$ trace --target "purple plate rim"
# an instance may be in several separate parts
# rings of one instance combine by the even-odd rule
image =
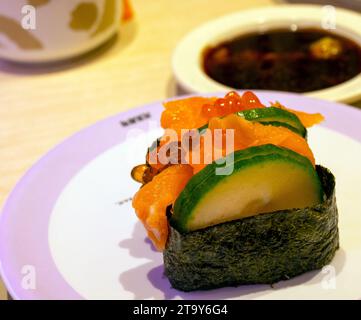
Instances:
[[[37,161],[25,174],[16,185],[6,200],[0,216],[0,274],[10,295],[15,299],[82,299],[84,298],[69,285],[57,269],[51,255],[48,241],[48,225],[52,210],[57,198],[71,178],[84,166],[100,154],[112,147],[123,142],[127,131],[127,127],[121,127],[120,122],[145,114],[155,115],[158,122],[161,109],[161,101],[156,101],[109,117],[83,129],[58,144]],[[5,226],[14,224],[19,226],[18,230],[27,230],[26,220],[15,221],[11,215],[17,215],[17,205],[24,195],[33,178],[44,173],[42,169],[50,161],[56,163],[62,154],[76,154],[79,150],[81,142],[92,141],[87,147],[82,149],[79,158],[73,157],[74,162],[61,168],[66,171],[62,177],[58,177],[65,172],[56,171],[56,178],[47,176],[45,178],[55,183],[55,190],[45,190],[51,195],[46,199],[40,202],[42,213],[30,210],[33,214],[40,215],[44,220],[36,226],[41,229],[35,234],[33,229],[29,235],[36,248],[41,248],[40,252],[34,252],[37,257],[38,267],[41,260],[40,268],[46,276],[40,279],[40,290],[27,290],[21,287],[21,270],[10,270],[10,265],[16,265],[16,256],[10,252],[9,247],[15,245],[6,240],[15,239],[17,244],[24,234],[13,234]],[[285,92],[253,90],[264,103],[270,98],[279,100],[292,108],[303,111],[310,111],[314,109],[322,113],[326,118],[326,122],[322,126],[346,135],[361,143],[361,128],[358,124],[361,120],[361,112],[356,108],[342,104]],[[138,122],[137,128],[146,129],[147,120]],[[45,287],[50,295],[42,296],[41,289]],[[214,93],[212,94],[198,94],[205,96],[219,96],[223,93]],[[168,100],[177,99],[195,95],[176,96]],[[30,243],[26,242],[24,249]],[[41,180],[37,183],[42,186]]]

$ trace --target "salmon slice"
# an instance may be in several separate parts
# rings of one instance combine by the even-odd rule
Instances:
[[[173,204],[180,193],[193,175],[193,170],[191,166],[187,165],[174,165],[165,169],[160,173],[154,177],[152,181],[144,185],[134,196],[132,204],[138,217],[142,222],[148,233],[149,238],[151,239],[157,249],[161,251],[164,250],[168,237],[168,223],[166,213],[167,207]]]

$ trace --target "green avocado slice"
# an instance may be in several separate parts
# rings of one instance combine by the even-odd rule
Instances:
[[[299,119],[295,114],[290,112],[286,110],[275,107],[268,107],[266,108],[259,108],[241,111],[236,113],[234,113],[248,121],[254,122],[258,122],[264,125],[271,125],[280,127],[284,127],[296,133],[305,138],[307,137],[307,130]],[[202,134],[208,127],[208,123],[197,130]]]
[[[309,207],[321,202],[323,198],[323,192],[320,180],[311,162],[306,158],[288,149],[270,145],[263,145],[235,152],[233,162],[226,164],[233,167],[233,172],[229,175],[216,175],[216,169],[218,165],[214,162],[203,169],[192,178],[176,200],[170,220],[171,226],[181,232],[189,232],[225,222],[252,216],[262,213],[273,212],[280,210]]]
[[[244,118],[249,121],[256,121],[266,125],[283,126],[297,133],[303,137],[307,137],[307,131],[299,119],[295,114],[290,112],[286,110],[275,107],[269,107],[265,108],[261,108],[249,110],[245,110],[236,114]]]
[[[338,214],[335,192],[335,178],[329,170],[320,166],[315,166],[325,194],[324,199],[321,203],[311,207],[278,211],[223,223],[191,232],[183,233],[170,226],[166,249],[163,253],[165,272],[173,288],[184,291],[203,290],[229,286],[236,286],[246,284],[273,284],[281,280],[287,280],[308,271],[319,269],[330,263],[339,247]]]

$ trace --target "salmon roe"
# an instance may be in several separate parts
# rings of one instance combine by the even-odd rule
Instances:
[[[246,91],[241,97],[236,91],[232,91],[227,93],[225,97],[217,99],[213,104],[207,104],[203,105],[202,109],[202,113],[205,117],[209,118],[216,117],[222,117],[232,113],[238,112],[244,110],[250,109],[261,108],[265,107],[260,101],[256,95],[250,91]]]

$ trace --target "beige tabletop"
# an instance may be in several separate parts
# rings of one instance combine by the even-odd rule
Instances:
[[[188,0],[184,1],[174,0],[133,0],[136,17],[133,21],[123,24],[119,38],[86,58],[63,65],[39,68],[10,65],[0,61],[0,207],[2,207],[7,196],[21,176],[45,153],[53,146],[82,128],[118,112],[149,102],[175,95],[177,92],[170,65],[171,54],[178,41],[188,32],[198,25],[212,18],[246,8],[273,4],[272,0]],[[6,292],[0,280],[0,299],[6,299]]]
[[[183,0],[132,0],[136,15],[135,19],[122,25],[120,35],[101,49],[81,59],[65,64],[43,67],[30,67],[11,65],[0,61],[0,209],[11,190],[24,173],[43,155],[52,147],[79,130],[103,118],[145,103],[166,98],[177,94],[176,84],[172,76],[170,63],[172,51],[181,38],[199,24],[218,16],[251,7],[273,5],[280,0]],[[6,291],[0,279],[0,299],[6,299]]]

